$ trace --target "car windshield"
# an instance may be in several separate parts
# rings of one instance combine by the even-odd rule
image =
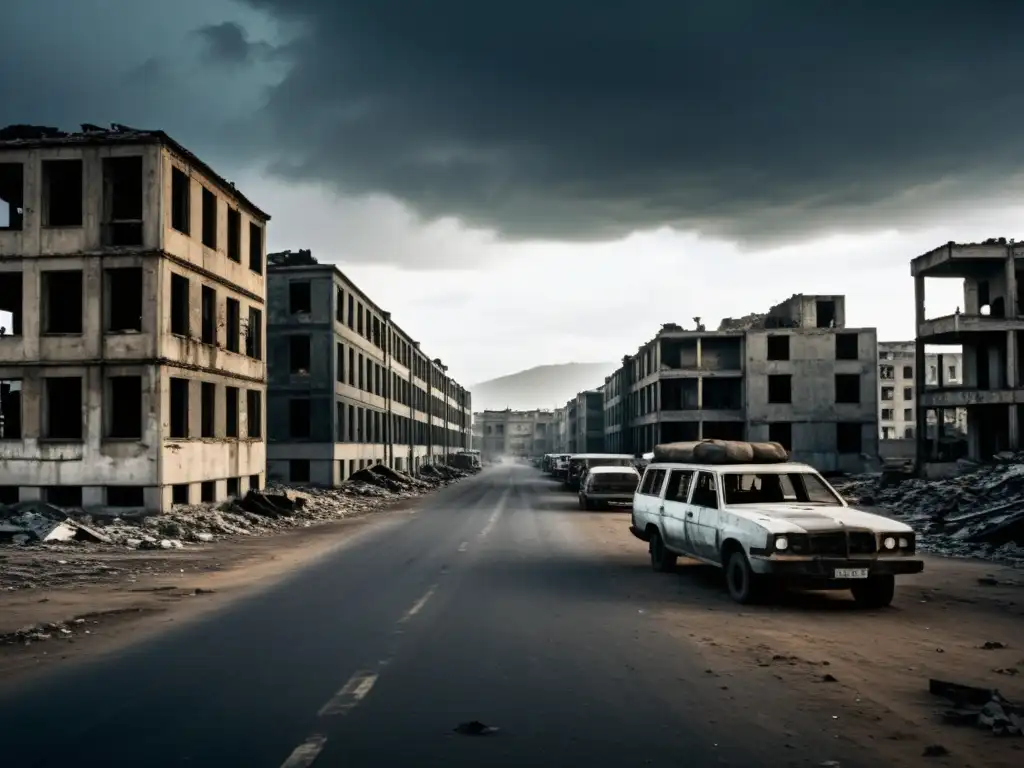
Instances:
[[[813,472],[790,472],[784,473],[766,472],[764,473],[723,473],[723,488],[725,503],[731,505],[797,502],[837,506],[842,506],[841,501],[818,474]]]

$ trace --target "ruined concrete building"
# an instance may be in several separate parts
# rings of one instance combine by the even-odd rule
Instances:
[[[911,272],[915,280],[916,362],[918,370],[928,365],[926,345],[960,345],[962,349],[962,375],[957,381],[948,378],[948,362],[938,366],[935,387],[926,387],[920,377],[916,382],[918,423],[934,412],[938,422],[947,423],[947,411],[961,407],[966,410],[967,456],[979,461],[1005,450],[1021,449],[1021,420],[1024,413],[1024,390],[1021,374],[1022,357],[1021,346],[1024,323],[1024,292],[1022,288],[1021,261],[1024,257],[1024,245],[995,239],[981,243],[959,244],[951,242],[911,260]],[[954,314],[927,319],[925,279],[929,278],[951,278],[963,281],[963,304]],[[918,456],[921,462],[944,460],[938,438],[917,430]]]
[[[917,416],[916,407],[916,387],[918,374],[915,358],[915,341],[879,342],[879,438],[884,441],[907,441],[911,449],[903,455],[912,458],[916,449]],[[938,386],[940,366],[945,382],[956,385],[962,381],[962,355],[958,353],[942,353],[930,352],[925,355],[924,384],[926,388]],[[953,439],[966,431],[966,411],[961,408],[949,408],[944,413],[944,436]],[[934,412],[929,411],[926,426],[929,435],[934,439],[935,419]],[[882,455],[887,452],[883,446]]]
[[[605,451],[604,404],[603,386],[598,388],[581,392],[567,402],[564,408],[565,427],[563,437],[557,448],[557,452],[574,453],[600,453]]]
[[[555,412],[547,410],[518,411],[507,409],[502,411],[490,410],[476,413],[473,417],[474,440],[473,445],[484,459],[495,459],[501,456],[536,456],[554,452],[556,443]]]
[[[0,131],[0,503],[42,498],[58,505],[166,510],[173,504],[224,499],[261,485],[266,458],[262,427],[266,373],[263,359],[265,214],[204,163],[161,131],[140,131],[116,125],[109,130],[87,125],[76,134],[18,125]]]
[[[449,454],[471,447],[471,394],[450,377],[442,360],[429,358],[420,346],[333,264],[319,264],[308,250],[268,255],[268,349],[270,372],[268,403],[268,472],[270,477],[293,482],[331,485],[343,482],[357,470],[379,462],[401,471],[413,471],[428,462],[445,462]]]
[[[789,449],[795,460],[807,462],[822,471],[860,471],[878,455],[878,395],[877,336],[873,328],[845,328],[845,297],[795,295],[764,313],[724,322],[720,331],[695,331],[667,325],[604,381],[605,451],[641,455],[659,443],[710,438],[778,441]]]

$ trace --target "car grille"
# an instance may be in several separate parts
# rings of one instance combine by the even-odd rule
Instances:
[[[851,555],[866,555],[875,554],[877,550],[877,544],[875,535],[867,531],[849,531],[832,533],[814,534],[810,536],[809,544],[810,554],[828,557],[847,557]]]

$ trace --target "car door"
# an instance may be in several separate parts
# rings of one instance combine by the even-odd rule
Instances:
[[[690,555],[693,551],[688,539],[686,528],[686,516],[689,511],[688,496],[693,475],[693,470],[681,469],[673,469],[669,471],[664,494],[662,520],[665,540],[673,550]]]
[[[689,503],[687,507],[685,529],[687,538],[695,554],[710,560],[718,560],[718,528],[720,503],[719,499],[717,477],[713,472],[701,470],[696,475]]]
[[[654,478],[654,470],[648,468],[645,472],[634,494],[632,513],[634,524],[641,528],[645,527],[647,523],[653,521],[651,514],[651,504],[652,500],[649,495]]]

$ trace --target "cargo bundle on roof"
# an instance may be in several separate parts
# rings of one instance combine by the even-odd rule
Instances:
[[[754,442],[708,439],[697,441],[668,443],[655,446],[653,457],[654,462],[722,464],[780,463],[789,461],[789,454],[781,444],[776,442]]]

